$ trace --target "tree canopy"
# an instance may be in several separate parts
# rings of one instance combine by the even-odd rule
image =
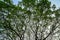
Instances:
[[[0,32],[2,39],[0,40],[56,40],[54,39],[59,40],[60,40],[60,9],[56,9],[56,7],[54,3],[51,7],[51,2],[48,0],[25,0],[19,1],[17,5],[14,5],[12,0],[0,0]]]

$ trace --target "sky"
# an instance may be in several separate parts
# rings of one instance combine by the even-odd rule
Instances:
[[[60,0],[50,0],[51,2],[51,4],[55,4],[57,8],[60,8]]]
[[[57,8],[60,8],[60,0],[48,0],[51,1],[51,4],[55,4]],[[18,4],[19,3],[17,2],[22,0],[13,0],[14,4]]]

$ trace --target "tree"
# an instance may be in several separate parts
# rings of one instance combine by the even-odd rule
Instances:
[[[60,17],[59,19],[60,15],[60,11],[59,13],[60,9],[54,9],[57,7],[55,5],[51,6],[51,2],[50,2],[47,0],[24,0],[20,1],[17,5],[14,5],[12,2],[12,0],[7,1],[9,0],[3,0],[5,1],[0,1],[0,5],[3,5],[1,6],[0,7],[0,11],[1,15],[0,13],[1,17],[0,15],[1,19],[0,17],[1,21],[0,23],[3,28],[3,30],[4,28],[6,33],[4,34],[6,34],[8,39],[11,40],[55,40],[53,39],[57,36],[53,36],[55,35],[59,33],[60,33],[59,31],[60,31],[60,30],[58,30],[56,30],[60,28],[59,25],[60,27],[60,21],[59,23]],[[59,38],[59,35],[58,36]]]

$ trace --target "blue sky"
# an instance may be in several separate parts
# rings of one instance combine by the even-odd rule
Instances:
[[[57,8],[60,8],[60,0],[48,0],[52,2],[51,3],[56,5]],[[22,0],[20,0],[13,0],[14,4],[15,4],[19,3],[17,2]]]
[[[60,8],[60,0],[50,0],[51,2],[51,4],[55,4],[57,8]]]

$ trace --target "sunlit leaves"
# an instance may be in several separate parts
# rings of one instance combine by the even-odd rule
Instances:
[[[51,23],[54,23],[52,22],[54,20],[57,18],[60,17],[60,13],[59,10],[55,10],[56,7],[55,7],[55,5],[52,6],[51,8],[51,2],[49,2],[48,0],[22,0],[22,1],[21,0],[19,4],[15,5],[12,3],[12,0],[4,0],[4,1],[0,1],[0,11],[3,12],[3,15],[0,15],[1,18],[1,21],[0,21],[0,26],[3,26],[6,30],[9,30],[9,32],[6,34],[11,36],[12,35],[12,37],[15,37],[15,36],[20,37],[21,35],[24,35],[25,32],[27,31],[27,28],[29,28],[28,30],[30,30],[29,32],[28,35],[31,35],[29,34],[31,32],[31,29],[36,32],[38,32],[38,30],[40,30],[39,33],[41,33],[41,30],[44,29],[45,26],[48,27],[48,25],[50,25],[50,21]],[[35,30],[39,26],[39,29],[37,29],[37,31]],[[1,16],[4,16],[4,18],[1,17]],[[9,34],[9,33],[13,33],[13,34]],[[51,9],[53,9],[51,10]],[[2,22],[4,22],[2,23]],[[40,23],[40,22],[42,22]],[[30,28],[32,28],[30,29]],[[16,33],[14,34],[14,33]],[[21,37],[23,39],[22,37]],[[3,20],[2,20],[3,19]],[[2,27],[1,27],[2,28]],[[41,36],[41,35],[40,35]],[[13,38],[12,39],[13,39]]]

